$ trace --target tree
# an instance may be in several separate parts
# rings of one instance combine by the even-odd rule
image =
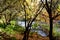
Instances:
[[[33,21],[35,21],[36,18],[40,13],[44,7],[45,5],[42,5],[42,3],[41,4],[39,3],[39,5],[35,13],[34,17],[28,21],[28,23],[27,26],[26,26],[26,7],[25,7],[25,4],[23,4],[24,5],[24,11],[25,11],[25,27],[26,27],[26,30],[24,31],[24,37],[23,37],[23,40],[28,40],[28,37],[29,37],[29,32],[30,32],[32,26]],[[24,0],[24,2],[23,3],[26,3],[26,0]],[[40,2],[40,1],[39,1]]]
[[[20,2],[19,0],[7,0],[9,1],[5,0],[2,0],[2,2],[0,2],[1,5],[0,6],[1,7],[0,10],[0,19],[4,19],[2,20],[4,24],[4,28],[5,27],[10,24],[10,21],[15,19],[19,16],[16,15],[20,12],[20,7],[22,6],[19,6]],[[17,6],[17,4],[18,4],[18,5]]]
[[[56,17],[58,17],[60,14],[57,14],[57,13],[60,13],[58,12],[56,13],[57,15],[54,16],[52,15],[53,13],[51,13],[56,10],[57,6],[56,5],[57,5],[58,1],[54,4],[54,2],[52,2],[57,0],[49,0],[49,3],[48,0],[45,1],[45,5],[47,6],[45,7],[49,15],[49,23],[50,23],[49,38],[50,38],[50,40],[53,40],[53,35],[52,34],[53,33],[53,21]],[[54,4],[54,5],[53,5]],[[54,14],[55,14],[55,13]]]
[[[38,11],[37,9],[35,14],[37,15],[33,15],[35,16],[28,22],[27,27],[25,24],[26,28],[26,31],[25,29],[23,40],[28,40],[29,33],[31,29],[30,29],[33,21],[34,21],[40,12],[41,12],[44,7],[44,5],[47,12],[48,12],[49,18],[50,28],[49,32],[49,36],[50,40],[53,40],[53,34],[52,36],[53,30],[53,20],[60,15],[58,11],[56,14],[55,10],[56,12],[58,1],[56,0],[47,0],[43,1],[41,0],[41,2],[43,6],[42,7],[43,7],[42,9],[41,7],[40,5],[38,9]],[[25,23],[26,25],[26,21],[25,19]],[[39,9],[40,7],[41,8],[41,9]],[[25,0],[24,2],[26,2]],[[25,5],[24,6],[25,8]],[[54,12],[55,12],[55,13],[54,14]],[[26,18],[26,15],[25,16]]]

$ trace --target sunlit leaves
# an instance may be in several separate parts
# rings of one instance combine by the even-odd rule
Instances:
[[[57,11],[58,10],[60,13],[60,5],[59,3]]]
[[[16,21],[11,21],[10,23],[11,25],[15,25]]]

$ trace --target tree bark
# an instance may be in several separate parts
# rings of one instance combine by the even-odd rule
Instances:
[[[50,7],[48,10],[49,17],[50,21],[49,19],[50,25],[49,35],[49,39],[52,40],[53,40],[53,34],[52,36],[53,32],[53,22],[52,15],[52,11]]]
[[[49,37],[50,40],[53,40],[53,34],[52,36],[53,30],[53,21],[51,17],[50,19],[50,26]]]
[[[28,28],[32,26],[30,25],[29,24],[26,28],[26,31],[25,29],[23,40],[28,40],[29,36],[29,34],[31,27],[30,29]]]

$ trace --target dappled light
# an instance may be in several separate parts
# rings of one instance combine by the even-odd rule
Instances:
[[[60,40],[60,0],[0,0],[0,40]]]

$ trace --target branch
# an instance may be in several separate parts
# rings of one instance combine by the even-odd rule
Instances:
[[[57,0],[57,1],[54,5],[52,9],[55,9],[59,1]]]
[[[45,5],[44,4],[43,8],[38,11],[33,19],[32,20],[31,19],[30,26],[32,23],[40,13],[43,9]]]
[[[5,11],[5,10],[9,8],[9,6],[8,6],[1,11],[0,12],[1,13]]]
[[[26,0],[23,0],[23,4],[24,8],[23,7],[25,14],[25,28],[26,26],[26,8],[25,4]]]
[[[47,11],[51,8],[49,8],[47,0],[46,1],[46,9]]]
[[[59,16],[60,16],[60,14],[58,14],[55,16],[51,18],[54,19]]]
[[[0,16],[2,12],[3,12],[12,6],[10,3],[7,7],[6,7],[1,11],[0,12]],[[13,3],[14,5],[17,1],[17,0]]]
[[[40,12],[41,12],[45,5],[42,0],[40,1],[42,2],[40,6],[40,2],[39,4],[39,8],[36,12],[36,14],[34,18],[30,20],[29,21],[27,25],[30,25],[36,18]],[[40,7],[42,7],[43,4],[43,8],[41,10]]]

